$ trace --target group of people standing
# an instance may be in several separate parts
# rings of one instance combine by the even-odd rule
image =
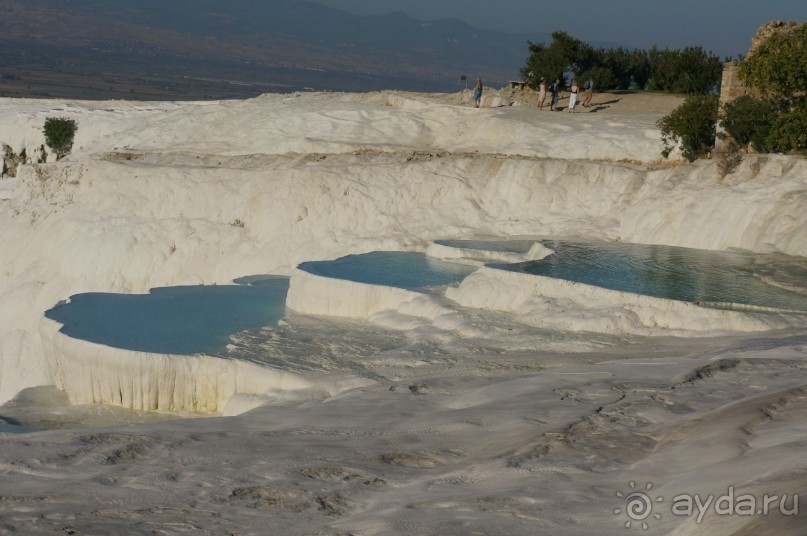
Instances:
[[[557,105],[560,99],[560,94],[561,90],[560,79],[556,79],[556,81],[549,85],[550,99],[550,111],[557,111]],[[576,106],[580,88],[576,80],[572,80],[570,88],[568,111],[573,113]],[[593,95],[593,88],[594,84],[593,79],[588,79],[583,86],[584,94],[582,104],[583,108],[590,106]],[[546,99],[547,87],[546,78],[541,78],[538,89],[539,101],[538,106],[539,110],[543,110]]]
[[[556,79],[556,81],[549,85],[550,99],[550,111],[557,111],[557,105],[560,99],[560,92],[561,90],[560,79]],[[580,88],[576,80],[572,80],[570,88],[568,111],[574,113]],[[593,95],[594,80],[590,78],[583,85],[584,94],[582,104],[583,108],[590,106]],[[543,110],[546,99],[547,89],[546,79],[542,77],[539,83],[538,94],[539,98],[538,109]],[[477,78],[476,86],[472,97],[476,108],[480,107],[483,89],[482,78]]]

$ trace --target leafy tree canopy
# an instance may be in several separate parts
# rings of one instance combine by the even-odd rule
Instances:
[[[564,80],[565,73],[571,72],[580,80],[594,79],[595,88],[604,90],[611,89],[647,88],[692,94],[708,93],[718,86],[722,75],[722,63],[717,56],[698,47],[689,47],[682,50],[658,49],[654,47],[649,51],[619,47],[610,49],[594,48],[562,31],[552,33],[552,41],[549,45],[529,43],[530,54],[524,67],[521,71],[522,78],[535,88],[542,77],[550,81],[557,79]]]
[[[763,43],[740,64],[740,76],[747,85],[755,88],[766,95],[792,97],[799,93],[807,92],[807,23],[798,26],[790,33],[780,32],[771,34]]]
[[[658,122],[662,135],[662,140],[665,147],[662,154],[665,158],[669,156],[673,149],[677,146],[681,149],[683,156],[690,162],[707,154],[714,145],[719,104],[719,96],[711,95],[691,95],[678,107]]]
[[[782,107],[772,100],[757,99],[748,95],[744,95],[723,105],[720,114],[720,121],[728,136],[741,146],[752,144],[755,150],[765,152],[769,150],[771,146],[769,138],[773,124]]]
[[[47,144],[55,153],[59,159],[60,159],[71,151],[73,144],[74,136],[77,129],[77,122],[71,119],[61,118],[47,118],[45,122],[43,130]]]
[[[650,89],[687,94],[704,94],[718,88],[722,76],[723,64],[719,57],[710,52],[706,52],[702,47],[687,47],[682,50],[658,49],[653,46],[649,52],[649,61],[651,68],[651,75],[648,82]]]
[[[552,42],[548,46],[542,43],[529,43],[530,55],[525,66],[521,71],[522,78],[536,88],[541,78],[545,78],[550,83],[559,78],[565,85],[565,73],[573,67],[584,48],[590,48],[589,46],[561,31],[552,32]]]

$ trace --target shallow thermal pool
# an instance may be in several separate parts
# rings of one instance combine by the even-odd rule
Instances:
[[[69,302],[58,305],[44,313],[47,317],[64,325],[60,331],[74,338],[82,339],[113,347],[146,352],[187,355],[224,351],[230,340],[230,336],[243,330],[276,324],[285,315],[285,301],[289,285],[288,278],[264,277],[243,280],[249,284],[206,286],[183,286],[152,289],[149,294],[135,295],[104,293],[89,293],[72,296]]]
[[[746,306],[783,309],[807,312],[807,259],[782,255],[758,254],[742,251],[711,251],[677,247],[604,242],[583,242],[556,240],[540,240],[543,244],[556,252],[542,259],[510,265],[495,265],[500,268],[573,281],[614,290],[721,307],[739,307]],[[471,247],[478,249],[485,247],[485,242],[473,241]],[[495,246],[490,242],[488,247],[505,247],[501,243]],[[456,240],[452,246],[461,247]]]
[[[412,290],[421,290],[429,287],[445,285],[459,282],[476,269],[475,267],[444,261],[416,252],[373,252],[364,254],[347,256],[331,261],[306,262],[299,265],[300,269],[319,276],[370,284],[388,286]]]
[[[5,433],[27,433],[35,430],[30,427],[22,425],[20,422],[15,419],[11,419],[7,417],[0,417],[0,434]]]
[[[72,296],[68,302],[47,310],[45,316],[64,325],[60,331],[68,336],[117,348],[165,354],[191,355],[201,353],[222,355],[234,334],[253,329],[274,326],[285,316],[285,302],[289,286],[288,278],[254,276],[237,280],[235,285],[209,286],[183,286],[152,289],[148,294],[136,295],[104,293],[89,293]],[[421,253],[395,252],[375,252],[362,255],[353,255],[330,261],[302,263],[299,268],[322,276],[415,290],[459,282],[476,268],[430,258]]]

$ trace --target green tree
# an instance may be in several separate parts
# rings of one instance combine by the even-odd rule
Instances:
[[[603,58],[603,49],[596,49],[585,43],[580,42],[578,46],[571,51],[571,60],[570,67],[574,72],[576,77],[580,78],[582,73],[593,68],[605,65]]]
[[[791,32],[777,32],[772,34],[741,62],[739,74],[745,84],[756,89],[764,95],[780,103],[776,108],[775,116],[771,121],[764,145],[767,150],[778,152],[807,151],[807,23],[796,26]],[[756,124],[748,127],[763,130],[769,125]]]
[[[658,49],[655,45],[650,48],[648,56],[650,69],[650,76],[648,82],[649,89],[664,91],[672,91],[675,85],[676,75],[676,52],[668,49]]]
[[[764,94],[792,97],[799,93],[807,92],[807,23],[798,26],[790,33],[773,33],[750,54],[740,65],[739,75],[746,85],[756,88]]]
[[[616,78],[610,69],[603,67],[595,67],[584,72],[578,77],[581,82],[591,79],[594,81],[594,87],[598,90],[605,90],[614,89],[618,87]]]
[[[621,47],[606,50],[604,56],[605,67],[609,69],[613,74],[615,83],[614,88],[619,89],[630,89],[632,81],[632,71],[631,52]]]
[[[770,150],[777,152],[787,152],[794,151],[804,153],[807,149],[807,97],[803,97],[796,100],[789,110],[778,115],[774,121],[768,139],[768,146]]]
[[[706,52],[702,47],[687,47],[681,51],[676,65],[679,78],[675,91],[690,94],[704,94],[719,88],[723,70],[723,63],[719,57],[710,52]]]
[[[588,62],[588,69],[578,73],[578,78],[582,80],[593,78],[595,82],[595,87],[602,90],[617,89],[625,90],[634,87],[645,90],[649,76],[649,63],[647,51],[636,49],[631,50],[619,47],[608,49],[593,49],[591,55],[594,61]]]
[[[756,151],[765,152],[770,150],[769,138],[773,125],[782,109],[773,100],[755,98],[748,95],[743,95],[723,106],[719,116],[722,127],[731,138],[741,146],[747,146],[750,142]]]
[[[533,87],[537,87],[542,77],[550,82],[559,79],[563,79],[564,73],[568,66],[567,60],[563,56],[560,50],[549,47],[542,43],[537,44],[533,43],[529,43],[530,55],[526,65],[521,71],[522,79]]]
[[[521,78],[536,88],[541,78],[551,81],[559,79],[565,84],[565,73],[570,70],[576,70],[578,61],[590,57],[589,46],[584,44],[579,40],[562,31],[552,32],[552,41],[548,46],[542,43],[529,43],[529,49],[530,53],[525,66],[521,71]]]
[[[683,103],[668,115],[661,119],[657,123],[661,130],[664,149],[661,154],[666,158],[676,146],[680,147],[683,155],[690,162],[700,157],[705,156],[714,145],[715,140],[716,124],[718,117],[719,97],[715,95],[689,95]]]
[[[651,89],[690,94],[704,94],[718,88],[722,76],[723,64],[719,57],[710,52],[708,53],[701,47],[688,47],[682,50],[660,50],[654,46],[649,53],[649,61],[651,74],[648,82]]]
[[[621,47],[606,49],[600,48],[596,49],[562,31],[552,33],[552,41],[549,45],[529,43],[529,54],[526,65],[521,71],[522,78],[535,88],[542,77],[548,80],[564,79],[565,73],[572,71],[575,77],[581,80],[593,78],[598,89],[628,89],[632,87],[653,89],[691,94],[703,94],[712,91],[719,85],[722,74],[722,63],[718,57],[700,47],[689,47],[682,50],[659,49],[654,46],[649,51],[625,49]]]
[[[75,134],[77,130],[77,122],[71,119],[61,118],[47,118],[45,122],[43,130],[47,146],[57,155],[57,159],[61,159],[71,151],[73,144]]]
[[[631,75],[633,85],[638,89],[646,89],[649,80],[651,75],[651,71],[648,52],[640,49],[636,49],[631,52]]]

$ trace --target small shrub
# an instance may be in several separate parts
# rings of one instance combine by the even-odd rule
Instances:
[[[664,148],[661,154],[667,158],[675,147],[679,146],[684,157],[691,162],[700,157],[705,156],[714,145],[719,103],[718,95],[690,95],[683,103],[668,115],[659,120],[657,124],[661,129]]]
[[[780,108],[773,101],[758,99],[744,95],[724,105],[720,115],[721,124],[728,135],[740,145],[744,147],[751,143],[756,151],[765,152],[769,150],[768,137]]]
[[[807,96],[796,100],[796,101],[791,109],[778,115],[774,121],[768,136],[768,146],[771,151],[784,153],[793,151],[802,153],[807,151]]]
[[[75,134],[77,130],[77,124],[74,120],[63,118],[47,118],[45,122],[43,131],[45,135],[46,143],[57,156],[58,160],[71,152]]]

